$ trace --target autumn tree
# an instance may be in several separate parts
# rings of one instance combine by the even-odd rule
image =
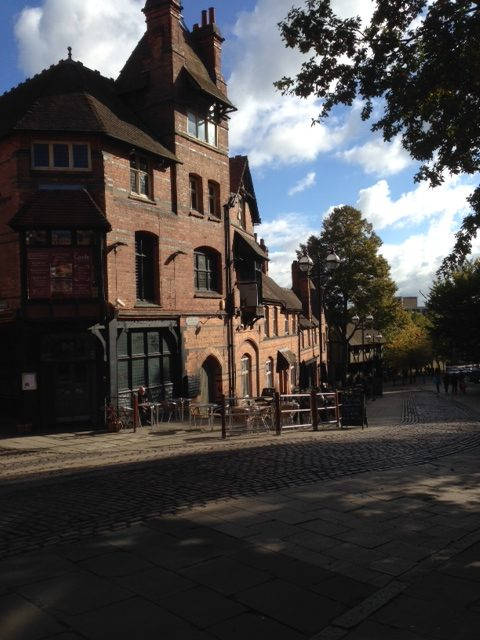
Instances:
[[[401,321],[396,323],[395,327],[388,332],[388,336],[384,346],[384,358],[387,364],[393,369],[397,371],[407,370],[410,371],[417,371],[431,364],[434,358],[431,338],[429,331],[430,322],[420,314],[415,314],[403,310],[401,313]]]
[[[431,333],[434,346],[441,356],[450,362],[480,362],[480,259],[473,261],[468,261],[460,268],[448,274],[438,278],[434,283],[430,291],[427,307],[432,324]]]
[[[363,104],[362,119],[367,120],[373,117],[372,130],[381,132],[386,142],[400,135],[403,146],[421,166],[416,176],[416,181],[427,180],[433,187],[442,184],[446,174],[476,174],[480,168],[480,2],[468,0],[373,0],[374,11],[367,25],[356,15],[344,20],[334,13],[331,0],[306,0],[301,8],[292,8],[285,20],[279,25],[286,47],[299,49],[307,57],[295,78],[285,77],[275,84],[281,91],[303,97],[314,95],[323,101],[323,109],[318,119],[326,118],[336,105],[352,105],[355,99]],[[453,252],[444,263],[445,270],[462,263],[471,250],[471,243],[480,225],[480,186],[469,199],[473,211],[464,218]]]
[[[390,276],[390,268],[388,262],[379,252],[382,242],[370,223],[363,217],[360,211],[350,206],[335,207],[324,220],[321,232],[318,236],[312,235],[308,240],[306,245],[301,245],[298,254],[300,258],[306,251],[313,261],[317,271],[325,262],[327,256],[334,248],[341,260],[340,266],[332,273],[324,289],[324,300],[327,322],[334,330],[345,350],[345,358],[352,332],[349,326],[354,315],[365,316],[372,312],[375,322],[375,328],[379,330],[387,330],[391,323],[395,321],[399,307],[398,303],[395,299],[396,286]]]

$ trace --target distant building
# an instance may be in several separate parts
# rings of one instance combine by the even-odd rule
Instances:
[[[418,298],[413,296],[409,296],[403,297],[400,296],[396,298],[400,303],[403,309],[413,312],[417,313],[426,314],[426,306],[418,306]]]

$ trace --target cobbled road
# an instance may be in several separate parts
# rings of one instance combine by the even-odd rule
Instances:
[[[462,450],[480,445],[480,427],[478,417],[465,408],[428,392],[406,393],[402,421],[394,426],[327,432],[297,434],[266,442],[261,439],[233,443],[208,451],[182,451],[156,460],[134,464],[120,464],[98,471],[25,483],[10,484],[0,489],[0,558],[62,541],[68,542],[100,532],[129,526],[159,515],[215,500],[247,495],[370,471],[425,463]]]

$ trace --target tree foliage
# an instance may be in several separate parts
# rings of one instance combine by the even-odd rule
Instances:
[[[398,304],[395,298],[396,286],[390,276],[390,268],[388,262],[378,253],[383,241],[375,234],[371,224],[363,218],[360,211],[350,206],[336,207],[324,220],[322,230],[319,236],[311,236],[305,245],[301,245],[298,253],[299,257],[306,251],[318,268],[325,264],[326,258],[333,247],[342,261],[337,270],[332,273],[325,287],[325,295],[324,299],[328,324],[335,327],[337,333],[345,344],[349,339],[347,327],[356,312],[361,316],[374,315],[375,327],[380,330],[386,330],[395,319],[398,313]]]
[[[480,2],[464,0],[374,0],[374,12],[369,24],[363,26],[360,17],[343,19],[334,14],[330,0],[306,0],[303,8],[293,8],[279,26],[286,46],[298,49],[309,56],[294,79],[285,77],[275,84],[281,91],[303,97],[314,95],[323,100],[323,109],[319,119],[327,117],[335,105],[352,105],[355,99],[363,103],[362,118],[366,120],[372,117],[382,104],[383,112],[373,123],[372,130],[381,132],[386,142],[400,134],[404,147],[414,159],[422,163],[415,180],[429,180],[432,187],[441,184],[446,174],[477,173],[480,168]],[[464,218],[453,252],[444,263],[444,271],[464,262],[471,249],[471,242],[480,226],[480,186],[469,199],[473,211]]]
[[[434,346],[440,355],[450,362],[480,362],[480,258],[472,262],[467,262],[459,269],[435,281],[430,292],[427,307],[432,324],[431,333]]]
[[[418,370],[432,362],[433,358],[433,350],[432,343],[429,331],[429,321],[419,314],[413,314],[402,310],[401,315],[401,320],[390,333],[384,348],[384,358],[390,367],[397,371],[406,370]]]

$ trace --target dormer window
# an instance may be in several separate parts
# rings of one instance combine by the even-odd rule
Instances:
[[[90,148],[87,143],[55,142],[37,142],[32,144],[32,168],[44,170],[63,170],[86,171],[91,169],[91,159]]]
[[[213,112],[211,108],[207,116],[190,111],[187,113],[188,125],[187,131],[189,135],[213,146],[217,146],[217,126]]]
[[[151,196],[151,185],[149,167],[147,159],[134,153],[130,158],[130,188],[132,194],[150,198]]]

